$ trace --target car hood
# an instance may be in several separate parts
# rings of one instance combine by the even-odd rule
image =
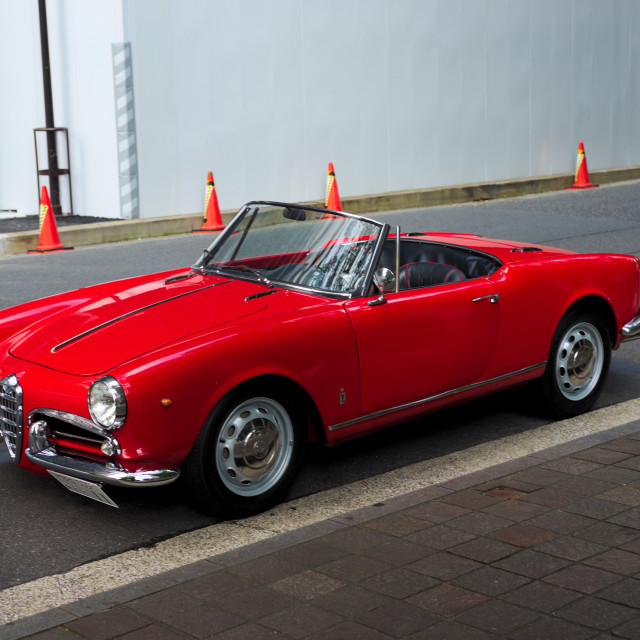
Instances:
[[[260,297],[251,297],[257,292],[264,290],[264,286],[249,282],[183,272],[179,274],[163,274],[89,287],[64,295],[62,304],[51,304],[51,313],[22,330],[12,338],[9,350],[13,356],[56,370],[77,375],[96,375],[147,352],[192,334],[226,324],[263,310],[266,305]]]

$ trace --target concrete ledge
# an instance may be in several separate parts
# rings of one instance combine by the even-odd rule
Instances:
[[[549,176],[401,191],[341,198],[344,211],[358,214],[444,205],[561,190],[572,185],[575,174],[558,174]],[[62,243],[66,246],[75,247],[189,233],[202,227],[202,214],[188,214],[136,220],[118,220],[101,223],[66,226],[58,229]],[[38,245],[39,231],[32,231],[0,234],[0,257],[25,253]],[[603,184],[640,179],[640,166],[590,171],[590,180],[595,184]],[[227,224],[235,214],[235,210],[222,211],[223,222]],[[322,200],[305,203],[323,207]]]
[[[73,225],[58,228],[59,235],[62,243],[66,246],[75,247],[132,240],[142,238],[189,233],[202,225],[202,214],[194,214],[137,220],[119,220],[89,224]],[[0,235],[0,255],[12,255],[21,254],[35,248],[39,241],[39,230],[4,234]]]
[[[574,183],[574,173],[530,178],[447,186],[415,190],[391,192],[364,196],[349,197],[341,199],[344,210],[357,214],[382,211],[418,208],[517,196],[562,190]],[[593,184],[605,184],[640,179],[640,166],[634,166],[602,170],[590,171],[590,179]]]

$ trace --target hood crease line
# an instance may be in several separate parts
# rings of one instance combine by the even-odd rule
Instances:
[[[202,287],[170,297],[136,309],[97,325],[55,346],[51,349],[51,353],[54,353],[74,342],[92,333],[126,318],[164,303],[174,300],[211,288],[231,282],[231,280],[227,280]]]

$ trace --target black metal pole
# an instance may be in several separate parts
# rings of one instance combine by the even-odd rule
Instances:
[[[46,0],[39,0],[39,13],[43,79],[46,128],[55,128],[54,120],[52,91],[50,67],[46,5]],[[55,131],[47,131],[48,166],[50,194],[53,213],[58,216],[62,213],[60,201],[60,192],[58,170],[58,157]]]

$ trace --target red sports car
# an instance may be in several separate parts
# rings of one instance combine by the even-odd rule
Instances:
[[[589,254],[462,234],[404,233],[372,219],[298,205],[254,201],[246,205],[192,267],[95,286],[54,296],[0,312],[0,430],[13,461],[28,470],[51,473],[69,489],[113,505],[103,486],[154,487],[183,477],[193,497],[204,510],[220,516],[242,516],[267,508],[283,498],[302,462],[308,440],[332,445],[431,411],[530,381],[556,416],[569,417],[590,409],[604,385],[612,351],[625,340],[640,337],[640,260],[629,255]]]

